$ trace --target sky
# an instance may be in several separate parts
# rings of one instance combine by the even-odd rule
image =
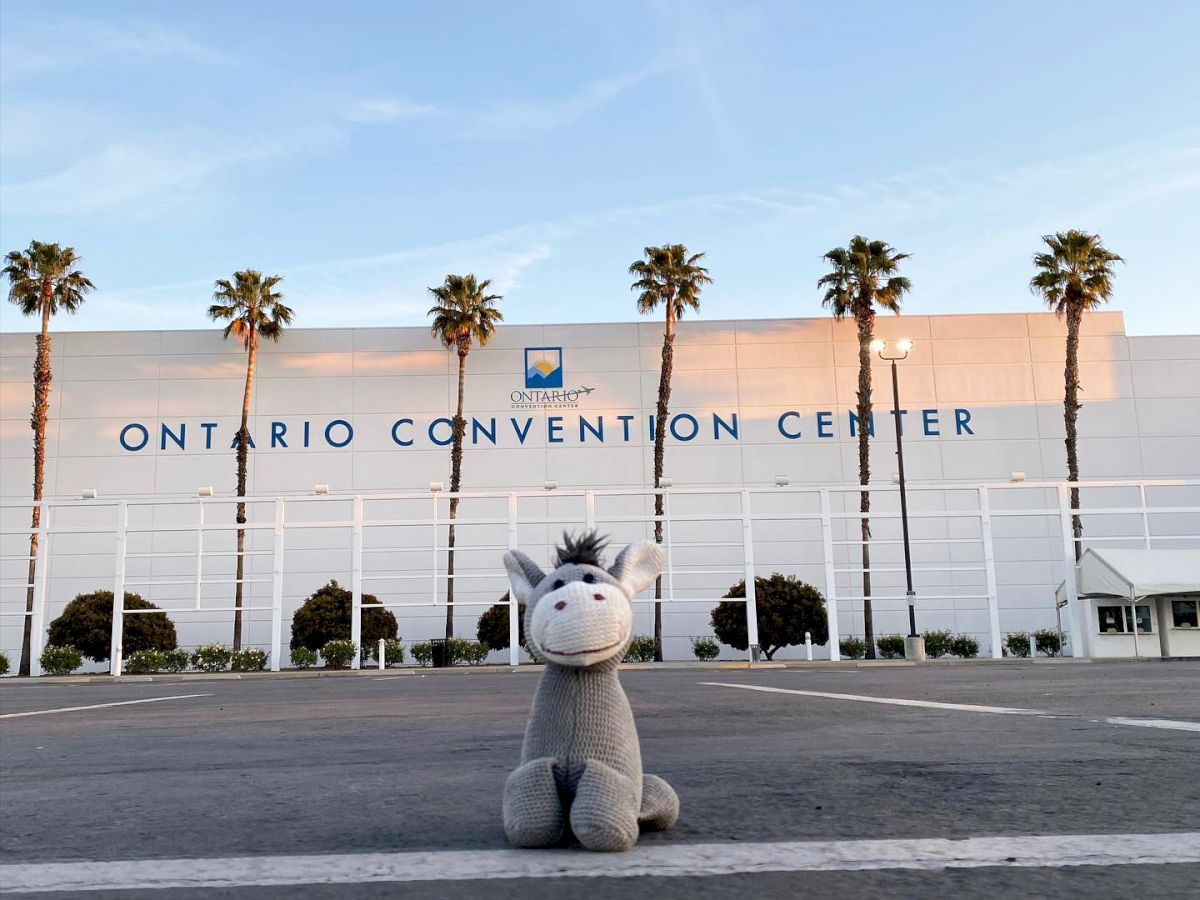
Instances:
[[[453,271],[493,279],[507,323],[622,321],[638,317],[627,269],[647,244],[680,243],[703,253],[712,276],[699,315],[710,319],[823,316],[817,284],[825,251],[860,233],[912,254],[904,269],[914,285],[903,309],[912,315],[1039,310],[1027,286],[1041,234],[1073,227],[1096,232],[1123,258],[1113,300],[1132,334],[1200,333],[1195,249],[1200,245],[1200,4],[1193,2],[718,2],[657,0],[576,2],[78,2],[6,0],[0,6],[0,248],[7,253],[36,239],[74,245],[97,288],[77,316],[56,320],[57,329],[204,328],[214,280],[246,267],[280,275],[298,327],[421,325],[431,304],[427,289]],[[33,326],[5,302],[0,329],[17,332]]]

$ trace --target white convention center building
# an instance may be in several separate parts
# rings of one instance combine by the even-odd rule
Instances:
[[[1172,655],[1200,655],[1195,595],[1161,598],[1123,616],[1117,600],[1055,599],[1070,569],[1063,417],[1064,324],[1051,313],[879,317],[879,337],[914,341],[898,371],[918,626],[972,635],[987,655],[998,656],[1003,635],[1062,625],[1076,654],[1132,655],[1135,618],[1142,655],[1158,654],[1160,631],[1170,629]],[[305,597],[333,578],[395,611],[405,642],[443,635],[447,530],[450,422],[457,396],[457,358],[421,328],[290,329],[277,344],[262,343],[252,399],[245,641],[273,650],[281,620],[284,666],[290,616]],[[711,633],[708,610],[745,573],[797,575],[831,598],[831,623],[840,637],[863,636],[856,398],[858,351],[853,323],[816,319],[687,321],[679,326],[666,443],[668,569],[664,576],[664,651],[668,659],[691,658],[690,638]],[[230,639],[236,433],[244,391],[245,353],[217,330],[56,333],[45,483],[49,521],[38,579],[37,627],[43,629],[74,595],[120,584],[171,611],[183,645]],[[502,326],[489,346],[472,350],[467,363],[463,492],[456,532],[456,634],[474,638],[477,615],[506,592],[500,558],[506,546],[520,546],[545,565],[562,530],[594,525],[618,542],[653,537],[653,416],[658,390],[662,324],[648,320],[636,323]],[[1120,311],[1087,313],[1080,345],[1082,398],[1079,431],[1084,537],[1080,548],[1195,550],[1200,540],[1200,336],[1127,336]],[[0,645],[14,660],[21,643],[31,480],[32,333],[4,333],[0,390],[4,559]],[[873,592],[876,634],[907,633],[890,369],[876,361],[871,459]],[[637,632],[652,630],[651,592],[637,606]],[[791,646],[776,658],[801,656],[804,648]],[[723,659],[746,656],[723,646]]]

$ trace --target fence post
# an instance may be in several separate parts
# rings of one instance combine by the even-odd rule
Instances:
[[[1141,514],[1144,536],[1144,545],[1147,550],[1152,549],[1151,540],[1151,534],[1148,517],[1145,482],[1138,483],[1141,509]]]
[[[836,587],[836,577],[833,550],[832,528],[830,498],[828,489],[820,488],[820,503],[823,549],[825,571],[827,620],[829,637],[829,660],[834,661],[840,660],[840,633]]]
[[[385,670],[386,666],[386,639],[380,638],[377,645],[377,668],[381,671]]]
[[[351,669],[361,669],[362,649],[362,569],[363,547],[363,500],[361,496],[354,496],[353,502],[352,558],[351,587],[352,598],[351,609],[351,640],[355,646],[355,651]]]
[[[1067,482],[1060,482],[1057,487],[1060,517],[1060,527],[1063,544],[1064,562],[1064,581],[1067,600],[1069,630],[1071,639],[1073,656],[1087,657],[1091,655],[1089,646],[1084,643],[1087,639],[1086,612],[1081,607],[1076,576],[1075,547],[1071,516],[1069,489]]]
[[[42,514],[39,518],[38,543],[34,584],[35,604],[32,614],[30,645],[30,673],[34,678],[41,675],[40,657],[43,647],[46,596],[48,580],[48,567],[51,556],[48,545],[49,537],[49,517],[52,509],[47,502],[41,501]]]
[[[807,661],[813,661],[813,647],[811,633],[807,631],[805,633],[804,643]]]
[[[116,544],[114,555],[115,561],[115,571],[113,597],[112,632],[110,650],[110,675],[120,676],[122,669],[123,641],[123,612],[126,570],[126,531],[128,523],[126,501],[121,500],[117,505]]]
[[[998,607],[998,596],[989,494],[986,486],[979,486],[979,503],[981,530],[985,567],[991,650],[991,659],[1002,659],[1001,637]]]
[[[201,498],[198,502],[198,515],[196,557],[195,590],[195,602],[194,607],[197,611],[201,608],[202,588],[202,576],[205,518],[205,501]]]
[[[272,671],[280,671],[282,648],[282,619],[283,573],[285,522],[285,510],[283,498],[276,498],[274,515],[272,577],[271,666]]]
[[[515,667],[519,665],[519,604],[513,590],[509,589],[509,664]],[[510,550],[516,549],[518,540],[517,523],[517,497],[516,493],[509,493],[508,498],[508,506],[507,510],[508,518],[507,545]],[[594,522],[594,506],[588,502],[588,507]],[[594,501],[590,491],[586,496]]]
[[[752,527],[750,509],[750,497],[749,490],[741,490],[744,557],[745,596],[748,647],[748,658],[750,662],[757,662],[759,657],[759,639],[757,623],[756,592]]]

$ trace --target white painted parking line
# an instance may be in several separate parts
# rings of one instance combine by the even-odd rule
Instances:
[[[688,877],[779,872],[1000,867],[1046,867],[1200,863],[1200,832],[1154,834],[1052,835],[934,839],[642,845],[624,854],[601,854],[580,850],[488,850],[111,861],[0,865],[0,880],[7,894],[196,888],[211,889],[257,886],[418,882],[537,878]]]
[[[199,693],[201,694],[178,695],[114,702],[41,710],[4,714],[0,715],[0,719],[6,719],[106,708],[130,705],[213,696],[211,693]]]
[[[701,682],[702,685],[732,688],[770,693],[776,693],[807,696],[819,698],[922,708],[1007,715],[1020,715],[1041,716],[1046,715],[1045,711],[1029,709],[952,703],[837,693],[778,688],[754,685],[708,682]]]
[[[1108,724],[1144,727],[1200,732],[1200,722],[1187,721],[1183,720],[1149,719],[1118,717],[1111,717],[1104,720]]]

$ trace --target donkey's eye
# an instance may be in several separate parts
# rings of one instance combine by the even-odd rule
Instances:
[[[553,583],[553,589],[556,590],[562,588],[564,584],[563,580],[559,579]]]
[[[585,573],[582,580],[586,583],[592,583],[596,580],[592,573]]]

